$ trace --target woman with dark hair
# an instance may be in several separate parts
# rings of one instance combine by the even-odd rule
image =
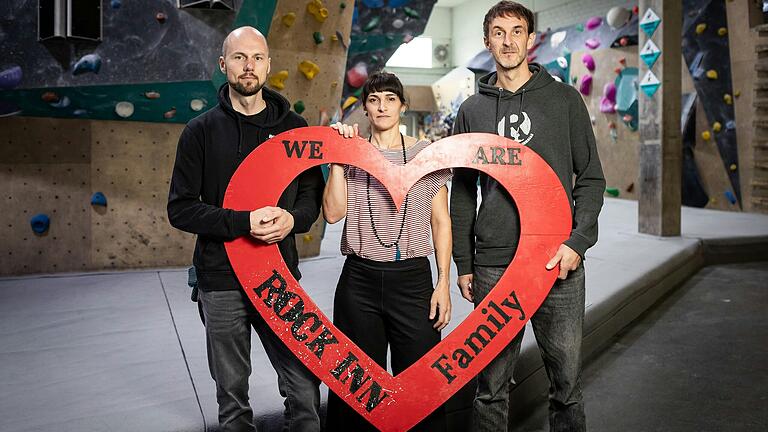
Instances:
[[[440,331],[449,323],[451,310],[449,275],[452,242],[446,183],[451,175],[449,170],[436,171],[421,178],[409,191],[399,213],[385,188],[378,180],[355,166],[332,164],[323,197],[323,215],[328,223],[335,223],[346,217],[341,243],[341,253],[347,256],[336,290],[334,302],[334,324],[379,365],[386,369],[388,346],[392,354],[391,363],[393,375],[397,375],[415,362],[440,341]],[[370,123],[371,133],[367,140],[395,165],[405,165],[431,142],[403,135],[400,131],[400,117],[406,109],[403,87],[398,78],[390,73],[380,72],[370,76],[364,85],[362,93],[365,113]],[[376,429],[337,396],[329,392],[327,431],[363,431]],[[444,409],[440,408],[412,429],[420,431],[445,431]],[[336,123],[333,127],[346,137],[357,136],[358,127]],[[436,254],[438,277],[434,287],[428,255]]]

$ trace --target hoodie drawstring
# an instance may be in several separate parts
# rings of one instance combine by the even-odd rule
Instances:
[[[235,116],[236,120],[237,120],[238,134],[238,150],[237,154],[238,160],[242,160],[242,154],[243,132],[243,128],[241,122],[241,120],[239,116]]]

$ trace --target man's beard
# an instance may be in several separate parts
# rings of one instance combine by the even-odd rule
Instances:
[[[521,56],[520,60],[517,62],[510,65],[508,64],[503,64],[499,62],[498,65],[502,66],[502,69],[507,70],[514,70],[520,67],[524,62],[527,58],[527,51],[524,56]]]
[[[244,85],[239,81],[234,82],[229,82],[230,87],[234,89],[237,93],[245,97],[252,96],[258,93],[262,88],[264,84],[257,80],[258,84],[250,88],[249,88]]]

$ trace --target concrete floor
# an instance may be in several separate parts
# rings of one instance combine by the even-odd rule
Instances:
[[[704,268],[681,287],[663,299],[631,326],[613,338],[603,352],[587,362],[583,373],[585,402],[589,430],[593,432],[631,431],[702,432],[768,431],[768,323],[765,319],[768,308],[768,261],[750,263],[710,266]],[[513,430],[517,432],[548,431],[546,403],[542,403],[534,413]]]
[[[186,268],[120,272],[47,275],[0,279],[0,432],[45,431],[156,431],[183,432],[217,430],[215,390],[207,368],[203,328],[186,284]],[[637,203],[608,198],[600,218],[600,241],[587,254],[587,284],[585,346],[588,355],[602,351],[608,341],[670,291],[696,273],[706,262],[768,258],[768,216],[684,208],[682,212],[682,237],[660,238],[637,233]],[[329,226],[319,257],[302,261],[303,286],[323,311],[330,316],[335,285],[343,260],[338,251],[341,225]],[[276,377],[256,339],[252,353],[251,400],[260,431],[280,431],[282,403],[277,393]],[[513,394],[513,405],[526,411],[546,389],[546,381],[532,332],[527,331],[516,375],[519,383]],[[448,404],[451,431],[466,430],[471,389],[467,389]],[[590,410],[605,403],[615,403],[627,410],[647,393],[637,390],[634,399],[588,394]],[[445,335],[470,312],[472,307],[453,290],[454,318]],[[590,421],[602,420],[603,416],[619,417],[615,412],[590,411]],[[653,408],[673,417],[679,406]],[[757,375],[743,374],[745,385],[757,385]],[[711,317],[705,314],[690,318],[707,324]],[[647,378],[658,393],[665,387]],[[685,345],[683,339],[679,348],[669,353],[673,359]],[[683,370],[676,364],[668,370],[674,375]],[[736,340],[728,336],[719,342],[727,345]],[[753,360],[757,366],[765,365],[765,357]],[[714,393],[709,397],[717,401],[723,393]],[[749,352],[740,347],[729,353]],[[600,368],[611,370],[612,361]],[[610,430],[643,430],[630,427]]]

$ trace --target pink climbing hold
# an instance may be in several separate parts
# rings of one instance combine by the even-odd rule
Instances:
[[[600,113],[612,114],[616,112],[615,108],[616,102],[616,87],[613,83],[609,83],[604,86],[603,95],[600,100]]]
[[[601,25],[602,21],[602,17],[596,16],[591,18],[586,22],[585,26],[587,30],[593,30]]]
[[[592,76],[590,75],[584,75],[586,76],[582,76],[579,89],[581,93],[585,96],[589,95],[591,91],[592,81]]]
[[[348,84],[354,88],[358,88],[362,86],[365,82],[368,77],[368,72],[365,63],[359,62],[352,68],[348,70],[346,75]]]
[[[585,45],[589,48],[591,49],[595,49],[599,47],[600,45],[600,40],[596,38],[590,38],[585,41]]]
[[[592,73],[595,69],[595,61],[593,57],[589,54],[584,54],[582,57],[582,61],[587,69]]]

